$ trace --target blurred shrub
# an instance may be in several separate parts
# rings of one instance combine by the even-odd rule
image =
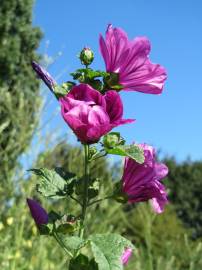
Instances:
[[[32,26],[32,0],[1,0],[0,7],[0,80],[0,154],[1,158],[0,167],[1,172],[0,177],[1,186],[6,186],[8,192],[9,186],[11,191],[13,190],[11,186],[11,177],[17,164],[17,159],[29,144],[31,138],[36,124],[40,98],[39,97],[39,83],[31,67],[31,60],[38,58],[35,52],[39,44],[41,37],[41,33],[39,29]],[[4,196],[2,192],[1,197]]]
[[[202,162],[198,161],[192,162],[188,160],[178,165],[174,158],[172,159],[166,159],[165,161],[168,166],[170,171],[165,185],[169,188],[169,196],[172,203],[173,203],[176,210],[177,214],[185,224],[192,229],[192,238],[202,237],[202,191],[201,193],[202,187]]]
[[[124,206],[112,201],[105,201],[98,206],[92,206],[93,212],[89,207],[88,216],[88,232],[119,232],[123,235],[132,240],[135,245],[136,249],[126,269],[129,270],[197,270],[202,269],[202,261],[201,257],[202,247],[202,242],[198,241],[193,241],[189,239],[189,230],[185,229],[176,215],[172,205],[168,206],[163,214],[159,215],[153,213],[149,204],[144,203],[133,206],[128,205]],[[18,191],[9,206],[7,212],[2,215],[0,226],[0,269],[9,270],[19,269],[20,270],[36,270],[40,269],[47,270],[53,269],[58,270],[65,269],[66,265],[66,256],[55,241],[45,236],[39,237],[33,221],[26,206],[26,196],[37,196],[48,210],[60,208],[61,212],[72,213],[79,212],[79,206],[76,207],[68,200],[65,205],[59,201],[47,201],[40,197],[34,191],[36,180],[35,176],[26,180],[22,179],[18,183]],[[71,171],[77,171],[81,176],[83,169],[83,155],[80,148],[68,145],[63,142],[51,150],[40,154],[36,164],[32,167],[41,167],[46,166],[50,168],[57,166],[61,166]],[[120,176],[120,170],[119,166],[114,168],[110,166],[106,159],[100,159],[97,163],[92,165],[95,176],[97,167],[102,177],[102,182],[104,187],[110,190],[112,185],[111,172],[114,178]],[[105,194],[102,192],[101,197]]]

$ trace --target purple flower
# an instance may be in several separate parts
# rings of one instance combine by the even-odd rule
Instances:
[[[168,202],[167,198],[167,194],[163,185],[160,181],[166,176],[168,172],[168,168],[165,164],[156,162],[155,159],[155,150],[151,146],[144,144],[138,145],[143,148],[144,152],[145,160],[143,164],[140,164],[129,158],[125,159],[124,171],[122,179],[122,190],[128,197],[128,201],[131,203],[146,201],[151,199],[152,204],[154,211],[158,213],[163,213],[164,207]]]
[[[46,211],[39,203],[32,199],[27,198],[27,203],[29,207],[31,214],[37,226],[44,224],[47,224],[48,222],[48,215]]]
[[[127,119],[128,120],[122,119],[123,113],[123,107],[121,99],[118,93],[114,91],[109,91],[104,95],[94,89],[90,86],[86,84],[80,84],[80,85],[73,87],[71,91],[64,97],[60,98],[61,108],[61,112],[63,117],[65,121],[70,127],[74,132],[78,138],[82,143],[86,143],[90,144],[99,141],[100,137],[109,132],[113,128],[119,125],[133,122],[135,120]]]
[[[132,254],[132,249],[130,248],[126,248],[124,251],[122,256],[121,257],[122,264],[125,265],[129,262],[128,261]]]
[[[34,70],[37,74],[44,82],[47,86],[53,93],[54,90],[54,86],[58,85],[57,84],[56,82],[51,76],[44,68],[34,61],[32,62],[32,66]]]
[[[129,40],[126,33],[122,29],[118,28],[113,28],[112,25],[109,25],[106,32],[106,37],[105,41],[101,34],[99,40],[101,53],[104,59],[106,67],[107,72],[118,73],[119,81],[118,83],[122,85],[124,90],[144,92],[144,93],[157,94],[161,93],[163,88],[164,82],[166,79],[166,72],[164,68],[158,64],[151,63],[148,57],[151,47],[149,40],[145,37],[138,37],[132,40]]]

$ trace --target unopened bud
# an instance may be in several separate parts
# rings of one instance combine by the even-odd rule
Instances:
[[[91,64],[92,63],[94,59],[94,55],[93,51],[89,48],[85,47],[80,53],[79,57],[80,59],[82,64],[87,66]]]
[[[43,224],[47,224],[48,222],[48,215],[46,211],[39,203],[34,200],[28,198],[27,201],[27,203],[29,207],[31,214],[37,226],[39,226]]]
[[[57,84],[56,82],[46,70],[36,62],[34,60],[32,63],[32,67],[39,77],[40,78],[42,79],[49,89],[53,92],[54,92],[54,88]]]

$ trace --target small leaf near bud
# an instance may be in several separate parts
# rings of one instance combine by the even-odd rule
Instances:
[[[97,154],[97,150],[95,146],[91,147],[90,146],[89,153],[89,160],[90,160]]]
[[[119,145],[123,145],[125,142],[122,137],[121,137],[119,132],[111,132],[104,136],[103,141],[104,147],[109,148],[109,149]]]
[[[94,59],[94,55],[93,51],[89,48],[85,47],[80,53],[79,57],[81,61],[82,64],[86,66],[90,65],[93,61]]]
[[[94,178],[96,179],[90,179],[90,184],[88,190],[88,195],[89,199],[91,199],[97,196],[98,196],[100,187],[100,179],[98,178]]]
[[[112,198],[118,202],[121,203],[125,204],[126,202],[127,204],[128,198],[127,194],[123,193],[122,190],[122,183],[120,182],[116,182],[114,186],[114,189]]]
[[[123,89],[123,87],[120,83],[119,85],[119,74],[117,73],[112,72],[108,74],[104,77],[105,88],[109,90],[110,89],[117,91],[119,91]]]
[[[78,225],[77,220],[73,215],[64,215],[63,217],[55,222],[56,227],[56,231],[59,233],[65,234],[70,233],[72,233],[78,229]]]

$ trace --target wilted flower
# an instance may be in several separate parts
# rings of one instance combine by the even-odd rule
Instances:
[[[86,84],[82,84],[73,87],[69,94],[62,98],[60,98],[61,108],[61,112],[63,117],[65,121],[70,127],[74,132],[78,138],[82,143],[88,143],[88,144],[97,142],[100,138],[102,136],[107,133],[113,128],[119,125],[133,122],[135,120],[127,119],[122,119],[123,113],[123,105],[120,97],[118,93],[114,91],[109,91],[104,95],[94,89],[90,86]]]
[[[122,256],[121,257],[122,264],[125,265],[128,263],[130,256],[131,258],[132,253],[132,249],[130,248],[126,248],[124,251]]]
[[[27,198],[27,203],[29,207],[31,214],[37,226],[44,224],[47,224],[48,222],[48,215],[46,211],[39,203],[32,199]]]
[[[145,37],[138,37],[133,40],[129,40],[127,35],[122,29],[118,28],[113,28],[112,25],[109,25],[106,32],[106,37],[105,41],[101,34],[99,40],[101,53],[104,59],[106,67],[107,72],[116,73],[118,74],[118,79],[117,83],[121,85],[124,90],[129,90],[136,91],[153,94],[158,94],[162,92],[164,82],[166,79],[166,72],[164,68],[158,64],[151,63],[148,57],[151,48],[149,40]]]
[[[46,70],[36,62],[34,60],[32,63],[32,66],[34,70],[37,74],[44,82],[47,86],[53,93],[54,90],[54,86],[58,85],[57,84],[56,82]]]
[[[163,212],[165,204],[169,203],[167,199],[167,194],[163,185],[160,181],[166,176],[168,172],[168,168],[165,164],[156,162],[155,159],[155,150],[151,146],[144,144],[138,146],[143,147],[145,159],[144,164],[140,164],[133,160],[129,158],[125,159],[124,171],[122,179],[122,190],[128,197],[128,202],[133,203],[144,201],[151,199],[152,205],[155,212],[159,213]]]

